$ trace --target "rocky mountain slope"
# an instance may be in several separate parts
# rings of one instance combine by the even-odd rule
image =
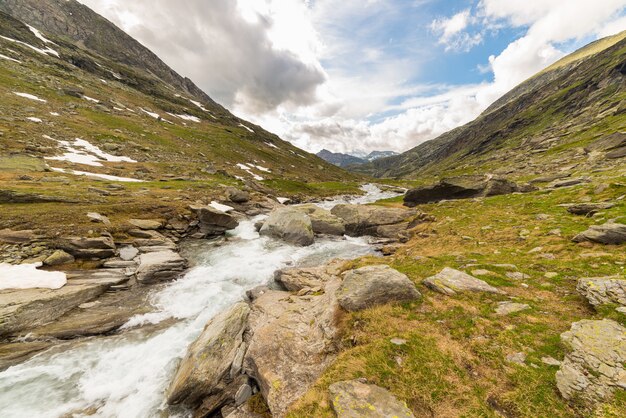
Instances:
[[[414,148],[398,156],[378,160],[354,170],[380,177],[422,178],[428,176],[467,174],[474,172],[492,172],[527,178],[571,167],[582,169],[610,168],[620,163],[619,157],[624,155],[626,121],[626,32],[596,42],[565,58],[519,86],[497,101],[475,120]]]
[[[151,53],[111,24],[75,1],[20,2],[2,1],[0,8],[30,20],[25,23],[0,11],[0,89],[2,112],[0,119],[0,204],[4,204],[0,221],[0,228],[23,226],[30,229],[63,225],[62,216],[66,215],[89,229],[84,213],[95,204],[116,206],[118,212],[143,212],[146,206],[164,203],[177,211],[200,196],[219,197],[227,186],[236,186],[285,197],[322,195],[357,189],[354,177],[313,155],[306,153],[257,126],[236,117],[213,101],[190,82],[180,77]],[[119,205],[137,193],[146,195],[145,199],[133,199],[131,205]],[[104,190],[107,181],[115,183],[113,192]],[[63,207],[61,215],[49,209]],[[186,191],[183,199],[174,190]],[[52,29],[58,36],[47,32],[43,27]],[[34,201],[43,204],[25,207]]]

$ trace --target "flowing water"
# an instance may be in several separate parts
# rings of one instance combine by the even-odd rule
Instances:
[[[269,282],[277,269],[292,265],[318,265],[334,258],[350,259],[373,252],[366,238],[348,238],[342,239],[318,238],[313,246],[296,247],[259,235],[254,228],[255,218],[241,223],[239,227],[231,232],[226,242],[209,248],[199,259],[198,265],[180,279],[155,292],[152,298],[155,312],[131,318],[119,335],[91,339],[59,346],[0,373],[0,418],[104,417],[127,418],[171,416],[187,416],[186,411],[168,411],[164,395],[178,362],[184,355],[188,346],[199,334],[211,318],[243,298],[246,290]],[[365,195],[357,198],[345,198],[320,203],[326,209],[343,202],[366,203],[396,195],[392,192],[382,192],[373,185],[364,186]]]

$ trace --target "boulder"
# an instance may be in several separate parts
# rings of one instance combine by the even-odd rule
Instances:
[[[196,213],[199,223],[200,232],[206,236],[218,235],[235,228],[240,224],[234,216],[218,210],[210,206],[190,206],[191,210]]]
[[[338,301],[341,307],[348,311],[358,311],[371,307],[392,302],[410,301],[419,299],[421,295],[411,280],[405,275],[397,271],[386,265],[374,265],[352,270],[347,272],[342,283],[337,292]]]
[[[124,261],[130,261],[134,259],[139,253],[138,249],[132,246],[125,246],[121,248],[120,247],[119,253],[120,259]]]
[[[419,204],[433,203],[443,200],[450,200],[492,196],[512,193],[520,191],[519,186],[513,182],[503,178],[488,176],[470,175],[444,179],[434,185],[415,188],[408,191],[405,196],[404,203],[406,206],[413,207]]]
[[[244,359],[244,371],[257,381],[263,396],[266,400],[273,417],[282,418],[292,403],[304,395],[336,357],[338,340],[335,317],[338,306],[334,295],[340,280],[334,276],[326,285],[324,293],[316,296],[295,296],[282,291],[268,290],[252,302],[252,309],[249,319],[249,346]]]
[[[157,230],[163,227],[163,220],[145,219],[130,219],[128,222],[132,225],[142,230]]]
[[[58,250],[44,260],[43,264],[50,266],[55,266],[74,262],[75,258],[71,255],[62,250]]]
[[[435,291],[448,295],[454,295],[458,292],[470,291],[475,292],[502,293],[501,291],[481,280],[461,271],[446,267],[439,273],[424,280],[423,283],[428,287]]]
[[[169,250],[159,251],[146,253],[139,256],[139,265],[136,272],[137,279],[140,283],[149,284],[174,279],[186,268],[187,264],[185,259],[180,256],[177,252]]]
[[[574,204],[567,207],[567,211],[572,214],[577,215],[591,216],[601,210],[610,209],[615,205],[612,203],[610,203],[584,203]]]
[[[259,233],[265,236],[269,236],[283,240],[288,243],[300,246],[307,246],[313,244],[314,240],[314,235],[312,227],[311,219],[306,215],[300,211],[292,208],[280,208],[271,212],[268,218],[263,225]]]
[[[249,201],[250,199],[250,195],[248,192],[234,188],[229,188],[226,192],[228,199],[232,202],[242,204],[240,203],[245,203]]]
[[[181,362],[167,392],[168,403],[172,405],[182,403],[191,407],[197,406],[206,398],[214,394],[223,382],[232,380],[230,374],[231,366],[243,342],[243,334],[245,330],[250,309],[246,303],[240,302],[227,311],[213,318],[205,327],[202,333],[189,348],[187,353]]]
[[[98,223],[102,223],[106,225],[111,225],[109,218],[105,216],[95,212],[88,212],[86,216],[88,217],[91,222]]]
[[[313,268],[287,268],[276,271],[274,277],[275,281],[289,291],[293,292],[297,292],[305,288],[310,288],[323,287],[326,282],[330,280],[330,276],[326,273],[326,269],[322,267],[315,267]]]
[[[577,286],[577,291],[587,299],[591,305],[596,306],[607,304],[618,304],[626,307],[626,279],[622,279],[614,277],[605,277],[603,278],[587,278],[579,279]]]
[[[414,211],[401,208],[392,208],[381,206],[373,206],[345,204],[335,206],[331,211],[331,214],[343,220],[345,224],[346,233],[351,236],[360,236],[365,235],[380,236],[380,227],[401,224],[405,230],[408,226],[407,220],[418,213]]]
[[[399,401],[393,394],[379,386],[363,383],[358,380],[353,380],[334,383],[329,386],[329,391],[332,407],[338,418],[388,418],[392,417],[403,418],[414,418],[414,415],[404,402]]]
[[[591,226],[585,231],[572,238],[574,242],[582,242],[587,241],[609,245],[617,245],[626,243],[626,224],[608,222],[602,225],[595,225]]]
[[[94,258],[98,259],[109,258],[115,255],[115,250],[116,248],[112,238],[108,236],[101,236],[103,237],[87,238],[73,238],[60,243],[60,247],[67,252],[76,258],[87,259]]]
[[[602,320],[583,320],[572,324],[571,329],[561,335],[561,340],[571,351],[566,356],[556,374],[557,387],[563,397],[569,400],[576,398],[592,403],[608,399],[616,389],[626,390],[626,370],[624,366],[626,362],[626,328],[614,321],[606,319]]]
[[[317,234],[333,235],[338,236],[343,236],[346,230],[345,225],[343,220],[334,215],[329,211],[312,204],[305,205],[294,207],[297,209],[308,215],[311,220],[313,232]]]

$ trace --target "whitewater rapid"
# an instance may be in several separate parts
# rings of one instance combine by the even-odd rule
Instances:
[[[259,235],[253,226],[261,217],[242,222],[235,230],[229,232],[226,242],[213,246],[202,256],[199,264],[178,280],[151,295],[154,312],[131,318],[124,326],[124,332],[114,336],[94,338],[80,343],[70,343],[58,346],[0,373],[0,417],[5,418],[54,418],[67,416],[76,417],[128,418],[168,416],[173,417],[190,417],[189,411],[170,409],[165,402],[165,393],[179,361],[210,319],[233,304],[243,299],[247,290],[270,282],[276,270],[289,266],[322,264],[334,258],[350,259],[373,253],[367,238],[319,239],[310,247],[296,247]],[[374,186],[364,186],[365,195],[357,198],[343,198],[333,201],[323,202],[319,205],[328,208],[343,202],[366,203],[396,195],[391,192],[382,192]]]

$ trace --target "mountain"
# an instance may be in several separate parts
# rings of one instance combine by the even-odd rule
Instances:
[[[367,163],[382,158],[397,155],[397,153],[393,151],[373,151],[369,153],[364,152],[360,153],[355,152],[350,154],[338,153],[334,153],[325,149],[315,154],[319,157],[330,163],[343,168]]]
[[[580,170],[609,169],[624,162],[617,157],[624,154],[626,123],[626,31],[617,35],[597,41],[566,57],[515,88],[494,103],[475,120],[416,147],[398,156],[380,159],[354,168],[355,171],[379,177],[423,178],[427,176],[456,175],[478,172],[491,172],[519,177],[526,177],[571,170],[573,166]]]
[[[398,155],[398,153],[394,151],[372,151],[372,152],[365,156],[364,159],[371,162],[379,159]]]
[[[354,156],[346,154],[340,153],[334,153],[325,149],[324,149],[319,152],[315,155],[330,163],[339,167],[345,167],[353,165],[363,164],[367,162],[367,160]]]

